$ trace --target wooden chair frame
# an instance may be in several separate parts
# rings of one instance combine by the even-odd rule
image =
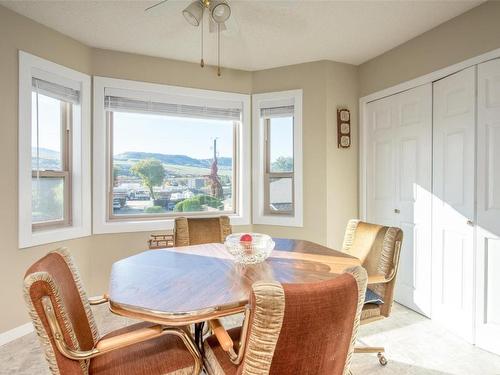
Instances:
[[[216,337],[220,344],[222,349],[227,353],[231,362],[236,365],[239,365],[243,359],[245,352],[248,333],[250,320],[250,307],[246,306],[240,339],[238,345],[237,351],[235,350],[233,341],[226,330],[223,326],[219,319],[213,319],[208,322],[210,328]]]
[[[102,355],[106,353],[148,340],[156,338],[165,335],[175,335],[181,339],[194,359],[194,364],[193,375],[200,374],[203,364],[201,355],[187,332],[180,328],[168,327],[160,325],[155,325],[150,327],[138,329],[132,332],[125,333],[117,336],[99,340],[93,349],[85,351],[75,350],[69,347],[65,340],[52,303],[50,297],[46,296],[42,298],[43,308],[52,334],[57,348],[62,355],[70,359],[79,361],[86,360]],[[107,297],[103,296],[96,299],[89,299],[90,305],[95,305],[107,302]]]
[[[394,280],[397,274],[399,268],[399,264],[400,256],[402,245],[402,241],[395,241],[395,248],[393,256],[392,268],[390,273],[388,277],[384,275],[376,275],[368,276],[368,286],[378,284],[387,284]],[[384,355],[385,351],[385,347],[354,347],[354,353],[377,353],[378,358],[381,365],[385,366],[387,364],[387,360]],[[361,325],[367,324],[376,321],[386,318],[382,315],[370,318],[359,321]]]

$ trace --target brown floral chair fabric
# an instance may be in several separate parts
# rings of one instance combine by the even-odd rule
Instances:
[[[176,247],[210,243],[223,243],[225,239],[232,231],[229,218],[227,215],[214,218],[190,218],[180,217],[175,219],[174,240]]]
[[[24,281],[24,297],[37,334],[41,342],[51,373],[55,375],[158,375],[173,374],[177,375],[198,374],[202,362],[190,341],[186,332],[180,329],[172,329],[147,323],[136,324],[100,337],[91,309],[78,272],[68,251],[60,249],[48,254],[30,267],[26,273]]]
[[[205,358],[205,367],[210,375],[232,374],[243,375],[297,375],[339,375],[348,374],[367,282],[365,269],[358,266],[331,280],[305,284],[280,284],[276,282],[258,282],[253,285],[249,306],[243,327],[231,329],[226,333],[219,334],[219,323],[211,324],[216,334],[207,338],[204,344]],[[228,342],[237,344],[230,348]]]

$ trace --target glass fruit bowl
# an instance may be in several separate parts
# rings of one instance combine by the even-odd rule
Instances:
[[[268,258],[274,248],[275,244],[271,237],[265,234],[253,233],[236,233],[226,237],[225,246],[229,253],[234,256],[234,260],[236,263],[247,264],[254,264],[263,262],[264,260]]]

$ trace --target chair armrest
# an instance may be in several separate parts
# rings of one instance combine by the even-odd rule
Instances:
[[[395,249],[393,257],[393,266],[387,278],[385,275],[380,274],[368,276],[368,285],[387,283],[393,280],[396,276],[398,270],[399,264],[400,255],[402,243],[400,240],[395,243]]]
[[[385,283],[386,283],[392,280],[386,278],[386,276],[381,274],[377,274],[377,275],[368,276],[368,285],[378,284]]]
[[[226,330],[225,329],[222,325],[219,319],[214,319],[209,321],[209,325],[216,337],[221,347],[225,352],[229,352],[229,351],[234,349],[234,345],[233,341]]]
[[[142,328],[129,332],[116,336],[104,339],[99,340],[96,345],[95,348],[101,352],[107,352],[134,344],[151,339],[155,338],[163,334],[165,327],[159,324],[150,327]]]
[[[106,303],[109,301],[109,297],[108,294],[104,294],[101,296],[96,296],[88,298],[88,301],[90,305],[97,305],[101,304]]]

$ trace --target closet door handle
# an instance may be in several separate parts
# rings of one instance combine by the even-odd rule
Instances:
[[[472,226],[474,226],[474,222],[471,220],[467,220],[467,225]]]
[[[400,210],[398,209],[394,209],[394,213],[399,214],[400,214]]]

